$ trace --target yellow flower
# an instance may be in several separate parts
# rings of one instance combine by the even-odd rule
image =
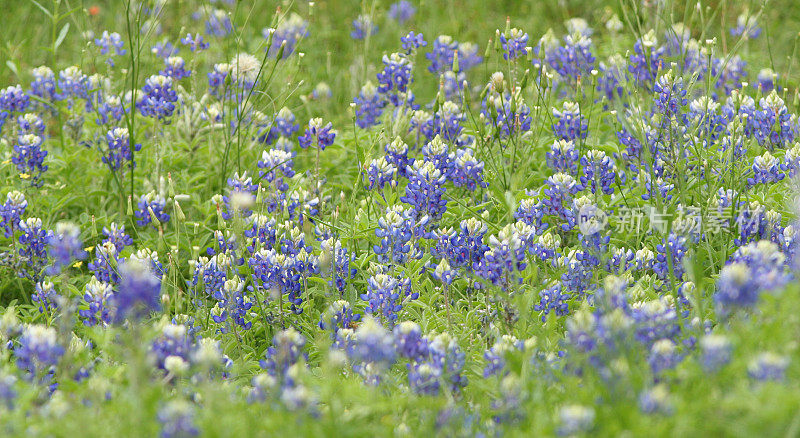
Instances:
[[[30,178],[30,175],[26,173],[21,173],[19,178],[26,179]]]
[[[82,266],[83,262],[82,261],[78,261],[73,264],[74,269],[75,268],[80,268]]]

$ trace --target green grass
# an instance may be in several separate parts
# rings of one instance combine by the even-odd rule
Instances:
[[[331,350],[330,334],[318,328],[320,317],[339,295],[323,277],[310,278],[304,286],[303,315],[291,315],[273,300],[254,306],[252,330],[219,334],[208,310],[191,301],[186,283],[194,272],[189,263],[214,244],[215,229],[244,239],[242,218],[224,221],[211,198],[227,192],[227,180],[237,171],[257,176],[263,145],[251,140],[250,120],[227,101],[222,125],[212,128],[200,118],[208,71],[243,51],[262,58],[267,43],[260,31],[296,13],[309,21],[309,35],[300,41],[295,54],[280,61],[267,58],[246,105],[270,117],[286,105],[297,117],[301,135],[309,118],[320,117],[337,129],[336,142],[319,156],[295,146],[297,176],[289,181],[289,192],[313,196],[318,171],[324,183],[318,223],[334,229],[359,271],[340,296],[361,313],[367,304],[360,298],[377,266],[375,229],[387,206],[401,204],[404,185],[368,192],[363,170],[399,134],[410,144],[419,140],[407,132],[408,117],[389,120],[369,130],[356,129],[351,103],[363,84],[382,70],[381,56],[399,50],[399,38],[411,29],[423,33],[430,44],[413,58],[416,102],[423,106],[438,99],[439,79],[427,72],[426,54],[437,34],[475,43],[488,58],[467,74],[473,91],[464,106],[466,132],[476,136],[475,155],[485,162],[487,188],[472,192],[448,185],[448,209],[440,224],[456,228],[462,219],[481,218],[493,236],[514,220],[515,209],[552,174],[545,155],[553,141],[551,112],[566,100],[578,100],[589,125],[589,137],[578,145],[582,153],[593,148],[611,155],[624,151],[615,133],[627,123],[640,136],[634,117],[620,117],[629,107],[598,99],[595,76],[583,77],[577,91],[567,86],[551,93],[538,81],[538,70],[525,61],[507,62],[497,48],[496,31],[518,26],[531,36],[531,46],[550,29],[560,40],[568,18],[583,16],[594,30],[594,52],[600,62],[616,52],[626,58],[638,38],[652,28],[661,35],[675,23],[684,22],[701,45],[713,46],[715,57],[736,53],[746,61],[751,84],[762,67],[778,72],[789,112],[798,111],[796,59],[800,12],[792,0],[761,2],[704,1],[699,11],[692,2],[666,0],[657,13],[642,8],[637,0],[421,1],[415,18],[401,26],[385,17],[390,1],[265,1],[255,0],[228,7],[236,30],[226,38],[211,38],[212,49],[195,56],[181,50],[194,75],[181,81],[180,95],[189,105],[168,124],[134,113],[120,122],[143,147],[135,155],[137,168],[121,177],[109,171],[97,150],[107,130],[93,116],[61,100],[47,117],[47,169],[40,188],[32,188],[10,161],[15,139],[5,129],[0,140],[0,193],[23,190],[29,203],[27,214],[40,217],[48,230],[63,220],[78,224],[86,247],[100,244],[104,225],[123,223],[136,242],[123,256],[145,247],[156,251],[166,271],[161,291],[165,308],[142,323],[87,328],[78,320],[74,306],[42,314],[31,300],[35,285],[8,266],[0,266],[0,302],[7,319],[56,327],[61,345],[71,345],[55,372],[60,388],[51,396],[44,386],[26,382],[10,349],[0,349],[0,375],[17,375],[15,409],[0,408],[0,430],[6,436],[155,436],[161,430],[156,416],[168,400],[190,400],[202,436],[393,436],[556,435],[561,407],[575,404],[594,408],[595,418],[589,436],[800,436],[800,363],[798,356],[800,289],[794,283],[782,292],[765,293],[757,306],[724,319],[716,311],[713,298],[718,274],[736,249],[734,230],[726,229],[697,241],[685,262],[688,280],[697,286],[686,315],[677,317],[684,339],[702,337],[704,323],[733,342],[733,360],[717,373],[703,370],[696,349],[679,345],[684,361],[661,376],[654,376],[647,361],[649,352],[627,338],[606,368],[596,367],[565,338],[568,324],[586,301],[571,299],[569,316],[541,318],[538,292],[567,270],[529,257],[519,284],[475,290],[464,277],[451,285],[452,310],[445,303],[442,285],[423,270],[431,255],[391,268],[393,274],[408,278],[420,297],[403,308],[400,319],[416,321],[426,334],[450,332],[466,355],[464,374],[470,382],[460,394],[418,395],[408,388],[408,369],[402,361],[383,374],[381,386],[369,386]],[[164,65],[149,49],[163,37],[137,31],[144,22],[134,3],[126,14],[127,1],[21,0],[2,5],[0,51],[0,87],[31,82],[33,68],[46,64],[56,72],[72,65],[108,77],[107,89],[119,93],[138,89]],[[674,215],[680,203],[710,211],[709,201],[721,187],[738,190],[742,201],[756,201],[782,214],[783,226],[797,218],[790,182],[748,188],[743,175],[766,148],[749,138],[747,155],[734,161],[715,149],[694,147],[691,158],[667,163],[676,176],[674,198],[644,201],[642,183],[621,186],[614,194],[593,197],[606,209],[654,205]],[[228,378],[166,377],[152,365],[147,348],[174,315],[193,316],[203,337],[217,339],[232,362]],[[298,366],[296,378],[316,399],[314,408],[291,410],[274,389],[265,402],[249,403],[246,397],[261,360],[284,321],[306,336],[304,366]],[[521,94],[531,109],[532,130],[501,140],[480,120],[481,90],[494,71],[502,71],[509,83],[527,82]],[[168,1],[157,21],[173,43],[188,32],[204,32],[202,22],[191,18],[201,1]],[[155,189],[165,194],[172,219],[161,228],[137,226],[133,214],[139,196]],[[484,353],[503,334],[527,341],[527,349],[506,355],[508,377],[483,377]],[[757,382],[747,376],[749,361],[766,350],[792,359],[783,382]],[[78,304],[91,273],[87,266],[95,252],[87,260],[52,278],[59,294]],[[639,302],[676,296],[678,283],[636,273],[629,293]],[[128,52],[111,68],[85,33],[120,32]],[[670,413],[647,415],[639,409],[639,396],[658,381],[668,387]],[[746,7],[759,16],[762,37],[741,42],[727,31]],[[654,250],[662,234],[610,233],[610,246]],[[362,12],[372,14],[381,30],[363,42],[350,39],[351,21]],[[687,74],[684,78],[691,99],[714,92],[710,83]],[[628,101],[647,109],[654,99],[651,91],[636,88]],[[313,88],[324,81],[332,91],[331,99],[312,99]],[[552,231],[563,238],[562,248],[581,246],[576,233]],[[504,413],[495,402],[511,395],[520,398],[517,407]],[[620,32],[608,32],[604,23],[615,13],[625,24]],[[301,231],[320,254],[308,216]],[[0,250],[14,253],[17,242],[2,238]],[[91,371],[82,383],[71,378],[83,366]],[[249,279],[251,270],[245,263],[239,274]],[[594,271],[598,286],[608,273]],[[702,178],[694,171],[702,165],[707,171]],[[253,210],[269,214],[261,203]]]

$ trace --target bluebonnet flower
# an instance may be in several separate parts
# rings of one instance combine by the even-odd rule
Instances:
[[[705,335],[699,342],[701,349],[700,361],[704,369],[708,372],[713,372],[730,362],[732,347],[731,342],[725,337],[721,335]]]
[[[409,86],[413,80],[411,75],[412,67],[411,61],[405,56],[399,53],[393,53],[390,55],[384,55],[382,60],[384,67],[382,71],[377,74],[378,86],[378,91],[382,94],[388,97],[389,101],[395,106],[401,106],[409,102]]]
[[[75,99],[83,99],[88,97],[88,77],[76,66],[71,66],[59,72],[59,77],[57,83],[59,91],[58,98],[60,100],[67,99],[69,108],[71,108]]]
[[[388,183],[392,181],[397,171],[396,167],[386,161],[385,157],[381,157],[372,161],[367,168],[365,173],[369,180],[369,183],[367,187],[368,190],[372,190],[376,189],[381,190]]]
[[[572,175],[576,175],[577,171],[577,165],[579,158],[579,153],[575,146],[573,141],[561,139],[555,141],[546,155],[547,165],[557,173],[561,172]]]
[[[210,44],[204,41],[203,36],[198,33],[194,35],[187,33],[185,37],[181,38],[180,42],[184,45],[188,46],[192,52],[200,52],[205,50],[209,48]]]
[[[387,16],[401,24],[409,20],[413,17],[416,12],[416,10],[410,1],[406,0],[400,0],[391,4]]]
[[[569,19],[564,22],[565,27],[570,35],[571,34],[579,33],[586,36],[590,36],[593,35],[594,31],[588,24],[586,20],[582,18],[578,17],[574,17]]]
[[[117,96],[111,95],[106,97],[97,108],[98,119],[96,119],[97,123],[103,125],[107,124],[112,120],[119,122],[125,114],[126,109],[122,104],[122,100]]]
[[[18,114],[26,111],[30,104],[30,97],[24,91],[20,85],[8,86],[7,88],[0,90],[0,133],[7,119],[16,113]]]
[[[48,274],[56,274],[60,272],[63,267],[67,266],[74,260],[83,260],[86,256],[80,237],[80,230],[77,225],[71,223],[61,222],[56,225],[55,232],[48,238],[49,254],[54,260],[54,264],[48,270]]]
[[[399,176],[408,177],[408,167],[413,164],[414,158],[408,156],[409,152],[409,147],[400,137],[396,137],[392,142],[385,145],[384,149],[386,153],[385,157],[387,162],[395,166]]]
[[[17,396],[17,393],[14,388],[17,379],[14,375],[4,372],[0,372],[0,401],[9,411],[14,409],[14,402]]]
[[[151,53],[159,58],[165,59],[172,56],[176,56],[179,52],[179,48],[174,46],[170,41],[165,40],[155,44],[155,45],[151,47]]]
[[[401,205],[397,205],[390,208],[384,216],[378,220],[378,227],[375,231],[376,236],[381,240],[379,245],[375,245],[373,249],[382,263],[401,264],[405,263],[409,257],[415,257],[415,251],[412,252],[411,241],[414,236],[414,226],[413,209],[404,209]]]
[[[356,107],[356,124],[363,129],[367,129],[380,123],[379,119],[386,103],[378,93],[378,89],[371,82],[367,82],[361,89],[358,95],[354,100]]]
[[[778,75],[771,69],[767,68],[759,71],[757,78],[758,88],[764,93],[769,93],[776,88],[779,92],[780,90],[777,84]]]
[[[262,369],[266,370],[269,375],[282,380],[291,378],[286,375],[290,368],[299,361],[302,355],[302,350],[306,342],[305,338],[293,328],[291,328],[278,332],[273,338],[273,345],[268,348],[264,359],[259,362]]]
[[[103,55],[112,55],[106,60],[113,68],[114,64],[112,57],[115,55],[120,56],[125,55],[126,51],[124,48],[124,43],[119,33],[115,32],[109,33],[108,31],[104,31],[101,36],[101,37],[94,40],[95,45],[101,48],[100,53]],[[114,53],[111,52],[113,48]]]
[[[471,148],[467,148],[456,150],[453,170],[449,178],[456,187],[464,187],[473,192],[477,187],[488,188],[488,183],[484,181],[483,172],[484,166],[484,162],[476,159]]]
[[[398,279],[385,274],[376,274],[369,278],[368,283],[368,289],[367,293],[362,294],[361,298],[368,303],[365,313],[373,314],[391,327],[398,317],[398,313],[407,302],[418,298],[420,294],[411,292],[410,278]]]
[[[113,128],[107,132],[105,137],[108,148],[107,153],[102,157],[102,161],[107,164],[112,171],[116,171],[124,169],[128,163],[135,167],[135,161],[133,161],[133,152],[139,152],[141,149],[141,144],[135,144],[131,151],[129,134],[127,128]]]
[[[594,425],[595,413],[592,408],[578,405],[569,405],[562,407],[559,411],[559,419],[560,425],[558,429],[558,434],[562,436],[571,436],[590,431]]]
[[[187,402],[183,401],[170,401],[158,411],[157,417],[161,427],[160,438],[181,438],[194,437],[199,435],[199,431],[195,423],[195,414],[193,406]]]
[[[785,178],[785,174],[782,170],[781,162],[767,150],[763,155],[755,157],[752,165],[753,175],[747,179],[749,185],[774,183],[782,180]]]
[[[226,79],[228,78],[231,70],[231,65],[226,63],[220,63],[214,65],[211,72],[207,73],[209,92],[212,95],[220,98],[224,97],[227,93]]]
[[[105,237],[103,243],[109,242],[113,244],[116,251],[121,252],[124,248],[133,244],[133,239],[125,231],[125,226],[112,222],[108,227],[104,227],[102,231]]]
[[[524,342],[519,340],[515,337],[510,335],[504,335],[496,340],[491,348],[485,352],[483,356],[486,361],[482,377],[487,378],[494,375],[501,375],[508,372],[505,368],[507,354],[517,351],[522,351],[524,348]]]
[[[599,192],[609,195],[614,193],[614,189],[613,185],[617,174],[616,167],[611,159],[603,151],[597,150],[589,150],[581,159],[581,163],[583,171],[583,176],[581,176],[580,181],[583,188],[589,188],[593,194]]]
[[[47,243],[52,236],[51,232],[43,228],[41,219],[37,218],[28,218],[19,222],[18,227],[22,233],[18,239],[19,245],[18,253],[22,262],[22,266],[17,274],[21,277],[26,277],[35,282],[40,280],[43,275],[43,270],[47,262]]]
[[[15,230],[18,229],[18,226],[27,207],[28,203],[23,193],[16,191],[11,191],[7,193],[5,201],[0,207],[0,224],[3,228],[4,235],[8,238],[13,236]]]
[[[57,299],[58,295],[52,282],[47,281],[36,282],[35,291],[31,296],[32,302],[38,304],[39,313],[46,313],[58,308],[58,301]]]
[[[590,37],[580,33],[573,33],[564,37],[563,45],[557,46],[555,48],[545,52],[545,61],[558,73],[560,78],[566,82],[570,83],[574,83],[581,77],[589,77],[590,72],[595,68],[595,63],[596,59],[592,53],[592,41]]]
[[[161,121],[164,121],[172,115],[176,108],[175,104],[178,99],[177,94],[172,85],[173,80],[169,77],[161,75],[153,75],[148,78],[143,88],[136,105],[140,112],[143,116],[156,118]]]
[[[478,45],[470,42],[462,42],[458,44],[458,58],[459,62],[458,65],[460,71],[466,71],[480,64],[484,60],[479,54],[479,49]]]
[[[118,321],[126,318],[141,319],[151,311],[160,309],[160,300],[161,282],[158,278],[146,264],[136,260],[129,260],[120,263],[119,268],[120,283],[114,298],[114,304],[116,308],[116,317]]]
[[[141,196],[138,202],[138,209],[134,212],[137,219],[137,225],[141,226],[145,226],[151,223],[154,216],[162,225],[170,220],[170,215],[165,212],[166,201],[162,196],[157,194],[154,190],[146,194]],[[158,228],[157,224],[153,225]]]
[[[513,282],[519,283],[522,279],[519,274],[526,268],[525,256],[532,243],[536,231],[530,226],[520,221],[505,227],[496,235],[489,238],[489,248],[478,262],[474,264],[473,269],[480,278],[487,280],[496,286],[500,286],[506,291]]]
[[[470,272],[474,265],[480,262],[489,247],[483,240],[488,228],[486,224],[475,218],[461,220],[458,230],[449,229],[441,229],[433,232],[432,237],[435,242],[431,249],[431,254],[436,258],[447,260],[454,268],[463,268]]]
[[[351,268],[351,263],[355,263],[355,256],[348,254],[348,250],[341,245],[341,240],[336,240],[332,237],[321,242],[321,249],[325,257],[329,257],[330,264],[331,278],[329,284],[337,289],[340,293],[344,291],[347,281],[355,278],[357,272],[357,268]]]
[[[677,116],[682,108],[686,105],[688,101],[686,97],[687,92],[680,77],[676,78],[671,69],[658,78],[654,86],[655,99],[654,100],[654,110],[656,114],[662,115],[666,118],[671,118]]]
[[[449,178],[452,174],[454,169],[454,154],[449,152],[449,146],[443,141],[441,136],[437,135],[429,142],[423,146],[422,151],[424,162],[429,162],[433,164],[435,168],[441,172],[445,178]]]
[[[119,256],[119,251],[111,241],[104,241],[102,244],[95,247],[95,259],[87,265],[89,270],[93,272],[95,278],[100,281],[108,283],[117,283],[119,279],[116,266]]]
[[[414,217],[421,218],[427,217],[432,221],[436,221],[441,218],[446,210],[447,200],[443,198],[445,191],[444,185],[446,178],[438,168],[431,161],[416,161],[408,170],[409,184],[406,186],[405,195],[400,198],[401,201],[412,206],[414,213]]]
[[[232,177],[228,178],[227,182],[229,189],[229,195],[221,197],[225,207],[221,214],[224,219],[229,220],[238,215],[244,218],[248,217],[253,213],[249,205],[253,203],[258,186],[252,182],[252,178],[245,172],[241,175],[236,171]]]
[[[423,360],[428,355],[428,345],[429,341],[423,336],[420,326],[416,323],[412,321],[404,321],[394,326],[393,332],[396,350],[399,356],[406,358],[413,361]]]
[[[671,414],[674,410],[670,399],[668,389],[665,384],[660,384],[642,392],[639,397],[639,407],[641,411],[647,414],[659,413],[664,414]]]
[[[564,102],[561,110],[553,108],[553,116],[556,120],[552,127],[554,135],[559,139],[570,141],[582,140],[586,139],[588,132],[588,124],[582,115],[579,104],[574,102]]]
[[[656,256],[653,268],[655,272],[662,280],[670,278],[671,274],[678,281],[682,280],[684,272],[683,259],[688,249],[686,245],[687,241],[687,237],[677,235],[671,232],[667,239],[663,239],[661,244],[656,245]]]
[[[504,59],[508,60],[512,60],[519,57],[523,57],[527,55],[527,45],[529,37],[527,33],[517,28],[514,28],[504,33],[500,33],[500,42],[504,52]]]
[[[56,329],[42,325],[27,325],[23,330],[18,342],[13,351],[18,368],[26,372],[26,377],[30,380],[39,379],[43,379],[47,373],[52,372],[52,368],[56,366],[65,352],[64,347],[58,343]]]
[[[580,190],[580,186],[576,183],[575,178],[565,173],[556,173],[547,179],[544,194],[547,197],[541,201],[544,207],[544,214],[557,217],[562,221],[561,227],[566,229],[570,228],[568,224],[572,215],[571,207],[572,207],[573,196]]]
[[[779,96],[776,90],[772,90],[770,94],[759,101],[759,110],[755,111],[754,117],[755,129],[753,133],[760,144],[765,144],[768,140],[772,147],[782,147],[794,141],[795,136],[794,131],[791,127],[791,116],[783,100]]]
[[[681,358],[677,352],[675,343],[669,339],[662,339],[655,342],[652,346],[648,359],[652,372],[657,375],[666,370],[674,368],[681,359]]]
[[[486,119],[486,123],[494,127],[496,133],[502,137],[506,137],[530,131],[532,119],[530,109],[524,102],[521,96],[517,93],[504,93],[502,94],[492,93],[486,96],[481,114]]]
[[[350,35],[354,39],[358,40],[362,40],[372,35],[376,34],[378,30],[378,26],[373,23],[371,15],[360,15],[352,22],[353,30]]]
[[[662,64],[665,50],[661,48],[657,48],[658,42],[654,31],[651,30],[636,41],[634,48],[634,52],[629,56],[628,71],[633,77],[636,84],[643,87],[649,87],[653,81]]]
[[[186,326],[182,324],[166,324],[161,330],[161,334],[151,343],[149,354],[154,362],[156,367],[167,372],[172,372],[169,368],[169,361],[174,361],[175,358],[180,358],[186,365],[191,359],[191,355],[193,351],[192,339]]]
[[[598,264],[597,257],[587,252],[573,249],[566,254],[556,259],[554,265],[560,268],[565,268],[565,272],[561,275],[562,286],[568,290],[573,292],[579,297],[592,287],[591,281],[593,276],[591,268]]]
[[[212,319],[219,324],[225,323],[229,315],[235,324],[243,330],[248,330],[252,327],[252,323],[249,319],[251,309],[253,305],[253,300],[244,291],[244,282],[240,277],[233,275],[223,283],[222,287],[212,295],[218,301],[211,310]],[[220,330],[227,333],[227,327]]]
[[[446,71],[440,77],[440,89],[443,91],[445,99],[449,101],[463,99],[463,90],[469,86],[466,75],[463,71],[457,74],[451,71]]]
[[[374,365],[379,368],[388,368],[396,359],[397,353],[395,349],[394,340],[392,334],[388,331],[375,319],[371,317],[366,317],[356,330],[353,337],[350,353],[353,359]]]
[[[329,146],[333,144],[337,132],[332,129],[332,124],[329,122],[323,126],[324,121],[320,118],[312,118],[309,122],[303,136],[298,139],[300,146],[305,149],[314,146],[323,151]]]
[[[278,149],[273,149],[268,151],[264,151],[257,165],[260,169],[259,174],[260,178],[268,184],[269,188],[264,191],[266,197],[264,201],[267,205],[268,212],[273,212],[279,209],[283,210],[283,205],[286,198],[285,192],[289,189],[286,179],[291,179],[295,174],[292,153]]]
[[[274,120],[273,127],[280,136],[287,138],[292,137],[299,129],[299,124],[295,123],[296,119],[295,115],[287,107],[283,107],[278,112]]]
[[[160,281],[165,273],[164,267],[158,258],[158,253],[149,248],[145,247],[138,250],[129,256],[127,260],[132,260],[140,262],[149,266],[154,275],[156,275]]]
[[[361,318],[361,314],[353,313],[353,309],[349,302],[342,300],[335,300],[329,307],[326,312],[322,315],[319,323],[319,327],[324,330],[328,330],[334,338],[337,331],[342,328],[353,328]]]
[[[785,376],[785,372],[790,362],[788,357],[782,356],[772,352],[763,352],[754,358],[748,365],[748,375],[752,378],[759,381],[777,381],[784,380]]]
[[[800,144],[795,144],[794,146],[786,150],[784,158],[784,162],[781,167],[787,171],[787,173],[790,177],[794,177],[800,169]]]
[[[17,117],[18,135],[33,134],[43,136],[46,128],[44,122],[39,115],[32,113],[27,113]]]
[[[48,151],[42,149],[44,139],[40,136],[35,134],[25,134],[19,136],[17,141],[14,145],[14,152],[11,158],[12,163],[15,164],[18,170],[25,179],[29,178],[33,186],[39,186],[43,183],[40,179],[43,173],[48,170],[48,166],[44,164],[44,159],[48,155]]]
[[[54,71],[46,66],[35,67],[32,71],[33,79],[30,85],[31,94],[38,97],[47,102],[53,102],[58,98],[58,94],[56,90],[56,83]],[[4,98],[0,97],[0,102],[2,102]],[[0,127],[2,126],[2,121],[0,120]],[[0,112],[0,119],[2,118],[1,111]],[[0,92],[0,96],[2,96],[3,92]]]
[[[181,79],[190,77],[192,75],[192,71],[186,69],[186,64],[183,58],[176,56],[172,56],[164,59],[165,68],[158,72],[159,74],[170,78],[175,81],[177,81]]]
[[[230,17],[226,11],[220,9],[216,9],[211,11],[206,18],[205,24],[206,34],[207,34],[219,37],[223,37],[231,33],[233,29],[233,26]]]
[[[112,323],[115,314],[114,299],[115,295],[111,284],[100,281],[95,277],[92,277],[86,285],[83,298],[86,307],[78,310],[79,315],[83,323],[87,326],[93,326],[99,324],[107,325]]]
[[[454,143],[457,146],[465,146],[473,142],[473,138],[462,134],[463,129],[462,124],[467,118],[466,114],[462,113],[458,105],[451,101],[446,101],[441,106],[440,110],[432,115],[424,111],[419,110],[414,112],[411,119],[411,129],[417,129],[419,133],[423,134],[426,140],[430,141],[436,138],[436,136],[441,136],[443,140]]]
[[[746,39],[754,39],[759,37],[761,33],[761,29],[758,25],[755,17],[749,14],[749,10],[744,12],[737,17],[737,23],[736,27],[730,29],[730,34],[733,36],[740,36]]]
[[[288,18],[280,22],[275,29],[267,28],[262,31],[262,35],[268,40],[272,36],[272,42],[269,48],[269,56],[276,57],[282,45],[283,47],[283,58],[287,57],[293,54],[299,41],[309,35],[308,28],[308,22],[294,12]]]
[[[447,383],[450,392],[457,393],[467,385],[467,379],[462,374],[465,363],[465,355],[454,338],[447,333],[443,333],[428,340],[428,352],[426,360],[409,365],[409,382],[411,389],[420,394],[436,395],[440,392],[441,383]]]
[[[447,35],[439,35],[433,42],[432,51],[424,56],[432,63],[428,68],[429,72],[440,74],[446,71],[452,70],[455,53],[458,52],[459,45],[458,41],[453,40],[453,38]],[[460,66],[461,70],[466,70],[461,64]],[[461,62],[461,55],[459,52],[459,59]]]
[[[252,276],[257,287],[267,291],[274,291],[280,293],[279,297],[286,295],[292,313],[300,315],[303,311],[302,306],[303,300],[301,295],[303,281],[300,263],[297,258],[279,253],[272,249],[262,249],[249,258],[248,263],[253,270]],[[303,248],[299,253],[307,254]],[[279,309],[282,315],[283,309]]]
[[[421,47],[427,46],[427,41],[425,41],[422,33],[415,33],[414,31],[410,31],[407,35],[401,38],[402,47],[405,51],[408,56],[415,50]]]
[[[540,302],[534,306],[534,311],[543,312],[541,319],[544,323],[551,311],[557,316],[563,316],[569,314],[569,301],[572,296],[569,292],[562,291],[562,284],[557,282],[553,285],[540,291],[539,295],[540,299]]]
[[[328,84],[324,82],[319,82],[315,87],[311,94],[311,97],[316,100],[327,99],[331,98],[333,94],[332,90]]]
[[[754,242],[742,247],[733,255],[729,264],[722,268],[717,283],[717,291],[714,298],[719,310],[723,314],[728,314],[736,308],[748,308],[756,304],[762,292],[781,288],[787,283],[790,277],[784,271],[785,256],[781,253],[777,245],[771,242],[763,241]]]

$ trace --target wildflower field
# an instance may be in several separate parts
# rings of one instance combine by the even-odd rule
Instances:
[[[800,11],[793,0],[495,0],[0,0],[0,349],[0,436],[164,436],[448,436],[800,436],[800,102],[797,51]]]

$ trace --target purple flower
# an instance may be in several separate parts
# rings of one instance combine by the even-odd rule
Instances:
[[[140,319],[146,316],[151,312],[160,308],[160,302],[161,282],[148,265],[137,260],[129,260],[120,263],[119,268],[120,283],[114,298],[114,303],[116,307],[116,318],[118,322],[127,318]]]
[[[351,38],[358,40],[362,40],[369,36],[376,34],[378,30],[378,26],[372,22],[372,18],[368,15],[360,15],[352,22],[353,30],[351,33]]]
[[[414,31],[410,31],[407,35],[401,38],[402,47],[406,52],[406,54],[411,54],[415,50],[421,47],[427,46],[427,41],[425,41],[422,33],[415,33]]]
[[[412,18],[416,12],[416,8],[412,5],[410,1],[406,0],[401,0],[393,3],[390,7],[388,13],[388,17],[402,24]]]
[[[210,44],[204,41],[203,36],[199,33],[194,35],[187,33],[185,37],[180,40],[181,43],[188,46],[192,52],[198,52],[203,51],[209,48]]]
[[[56,226],[55,232],[48,238],[49,254],[54,260],[54,264],[48,269],[48,274],[53,275],[59,273],[63,267],[67,266],[74,260],[83,260],[86,256],[80,236],[80,230],[76,224],[60,222]]]
[[[325,148],[333,144],[336,135],[336,131],[332,129],[332,124],[329,122],[323,126],[324,121],[320,118],[312,118],[309,122],[303,136],[298,139],[300,146],[305,149],[315,145],[320,150],[324,152]]]

